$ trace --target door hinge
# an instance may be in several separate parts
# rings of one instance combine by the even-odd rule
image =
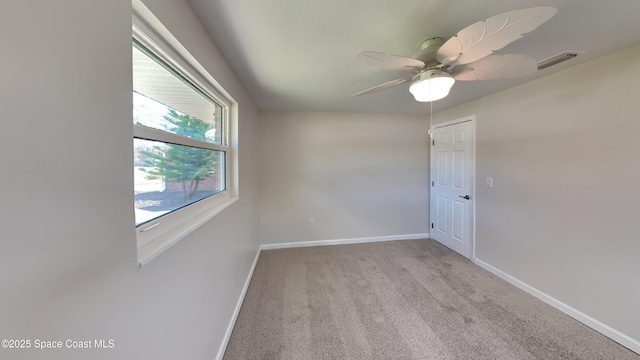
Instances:
[[[431,224],[431,228],[433,229],[434,228],[434,224],[432,222]]]
[[[432,146],[435,146],[435,140],[432,140]]]
[[[434,181],[432,181],[431,184],[432,187],[434,187]]]

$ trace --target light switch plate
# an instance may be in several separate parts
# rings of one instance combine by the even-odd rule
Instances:
[[[493,178],[491,177],[486,177],[486,179],[485,186],[489,188],[493,188]]]

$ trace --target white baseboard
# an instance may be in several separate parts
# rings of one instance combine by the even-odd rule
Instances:
[[[216,356],[216,360],[222,360],[224,355],[234,327],[242,305],[245,297],[253,275],[256,265],[258,261],[261,250],[259,248],[255,257],[249,273],[245,282],[244,286],[237,303],[223,339],[222,343]]]
[[[350,244],[377,242],[403,240],[409,240],[424,239],[429,237],[429,233],[421,233],[419,234],[391,235],[389,236],[365,237],[361,238],[339,239],[329,240],[322,240],[298,242],[268,244],[264,244],[261,246],[261,250],[266,250],[288,248],[337,245]]]
[[[580,322],[586,325],[635,352],[640,354],[640,341],[632,338],[622,333],[576,309],[560,301],[537,289],[479,259],[475,258],[474,263],[497,276],[559,310]]]

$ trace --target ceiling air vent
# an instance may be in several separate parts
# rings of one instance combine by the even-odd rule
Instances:
[[[579,55],[579,52],[564,52],[559,54],[538,62],[538,67],[536,69],[541,70],[573,58]]]

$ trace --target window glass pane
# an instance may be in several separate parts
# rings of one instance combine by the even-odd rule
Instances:
[[[134,122],[146,126],[184,136],[217,144],[225,145],[222,138],[222,123],[223,107],[197,90],[186,80],[155,58],[149,55],[134,44],[132,62],[133,67],[134,113]],[[183,131],[186,125],[192,128],[187,132]],[[177,122],[189,122],[181,127]]]
[[[224,174],[225,152],[140,139],[134,139],[134,175],[135,209],[136,226],[137,226],[188,205],[225,190],[225,178]]]

